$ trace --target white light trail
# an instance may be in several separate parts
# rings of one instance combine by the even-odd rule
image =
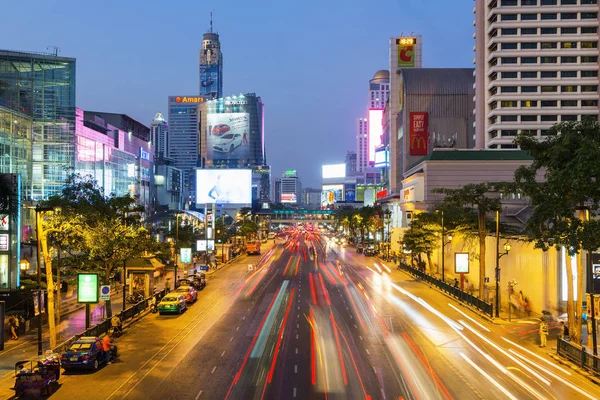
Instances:
[[[518,400],[518,399],[499,383],[484,371],[471,360],[463,353],[462,352],[458,354],[464,359],[475,369],[489,381],[509,398],[513,400]]]
[[[467,318],[484,330],[490,333],[492,332],[486,327],[459,309],[453,305],[449,303],[448,304],[448,305]]]

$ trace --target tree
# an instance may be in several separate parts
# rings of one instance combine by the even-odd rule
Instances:
[[[0,174],[0,214],[6,214],[12,216],[16,214],[18,210],[18,194],[15,188],[15,186],[11,181],[11,174]]]
[[[527,133],[520,133],[514,142],[533,157],[533,163],[529,166],[521,166],[515,173],[515,182],[518,189],[529,198],[534,211],[526,226],[528,236],[535,242],[535,246],[544,250],[554,247],[558,249],[564,248],[570,256],[575,256],[577,261],[577,293],[574,305],[574,287],[575,275],[570,262],[566,264],[568,293],[567,309],[569,329],[574,342],[578,343],[581,333],[582,298],[583,288],[583,268],[581,260],[581,250],[594,251],[600,247],[600,222],[594,218],[600,205],[600,143],[600,125],[596,122],[584,121],[580,122],[566,122],[554,126],[545,141],[539,142],[534,136]],[[538,178],[543,175],[544,180],[540,182]]]
[[[255,235],[258,231],[258,226],[255,222],[250,220],[246,220],[241,223],[239,227],[239,230],[241,234],[247,237]]]
[[[405,232],[402,239],[402,242],[405,249],[411,251],[412,254],[417,256],[419,264],[421,264],[421,254],[424,253],[427,258],[429,269],[432,270],[431,257],[434,250],[438,247],[441,241],[437,233],[440,231],[439,227],[435,223],[435,215],[431,215],[430,213],[419,213],[414,216],[409,227]]]
[[[491,191],[491,186],[487,183],[480,183],[478,184],[469,184],[457,189],[450,189],[444,188],[434,189],[433,192],[445,194],[445,198],[441,202],[440,206],[441,210],[446,208],[452,210],[463,223],[468,224],[469,217],[474,215],[477,219],[476,227],[479,240],[479,297],[484,298],[485,258],[486,247],[485,242],[488,230],[487,227],[487,213],[501,209],[500,198],[488,197],[487,193]]]

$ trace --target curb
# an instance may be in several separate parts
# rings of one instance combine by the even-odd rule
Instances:
[[[582,376],[586,378],[595,384],[600,386],[600,379],[592,374],[591,374],[582,368],[571,362],[566,360],[554,353],[547,352],[546,354],[560,364],[566,366],[575,371]]]

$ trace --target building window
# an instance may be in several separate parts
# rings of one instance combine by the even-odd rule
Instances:
[[[501,136],[517,136],[517,130],[501,130]]]
[[[542,129],[541,131],[541,135],[543,136],[547,136],[551,134],[552,133],[550,129]]]
[[[536,107],[537,107],[537,101],[533,100],[523,100],[525,101],[521,101],[521,107],[527,108]]]
[[[501,0],[501,6],[517,6],[517,0]]]
[[[544,35],[557,34],[557,28],[541,28],[541,34]]]
[[[510,50],[517,49],[517,43],[502,43],[501,45],[501,49],[504,50]]]
[[[538,47],[536,42],[532,43],[521,43],[521,49],[537,49],[537,47]]]
[[[581,87],[581,91],[584,92],[597,92],[598,90],[597,85],[582,85]]]
[[[557,101],[553,100],[545,100],[541,101],[541,107],[557,107]]]
[[[541,115],[541,121],[544,122],[556,122],[558,119],[557,115]]]
[[[564,93],[568,93],[577,92],[577,86],[575,85],[568,85],[564,86],[561,86],[561,92]]]
[[[577,100],[562,100],[561,103],[561,107],[577,107],[578,104]]]
[[[577,71],[562,71],[561,74],[561,78],[576,78],[577,76]]]
[[[582,107],[597,107],[598,105],[598,100],[582,100]]]
[[[537,0],[521,0],[521,6],[536,6],[537,4]]]
[[[537,14],[521,14],[521,18],[519,18],[523,21],[528,20],[537,20]]]
[[[522,28],[521,30],[521,34],[524,35],[536,35],[537,33],[537,28]]]
[[[562,48],[569,48],[567,49],[573,48],[577,48],[577,42],[562,42],[561,45]]]
[[[555,13],[542,13],[541,15],[541,19],[544,20],[556,20],[557,18],[557,14]]]
[[[557,42],[542,42],[541,44],[541,48],[544,49],[552,49],[557,48]]]
[[[512,108],[517,107],[517,101],[501,101],[501,107],[504,108]]]
[[[504,64],[516,64],[517,62],[517,58],[515,57],[502,57],[501,59],[501,63]]]
[[[561,121],[577,121],[578,119],[577,115],[562,115],[561,117]]]
[[[557,57],[541,57],[541,63],[544,64],[548,63],[549,64],[556,64],[557,62]]]
[[[572,56],[568,57],[561,57],[561,62],[562,64],[571,63],[577,63],[577,57],[573,57]]]
[[[566,20],[577,19],[577,13],[561,13],[561,20]]]
[[[537,57],[521,57],[521,64],[537,64]]]
[[[521,73],[521,78],[526,79],[526,78],[528,79],[533,78],[537,78],[537,71],[524,71],[522,72]]]
[[[557,76],[557,71],[541,71],[541,78],[556,78]]]
[[[504,122],[515,122],[518,120],[516,115],[504,115],[502,116],[501,117],[501,121]]]
[[[596,34],[597,32],[597,27],[582,27],[581,29],[581,33],[584,34]]]
[[[598,77],[598,71],[581,71],[581,77],[584,78],[594,77]]]
[[[597,4],[597,0],[581,0],[581,5],[586,5]]]
[[[598,46],[598,42],[596,41],[584,41],[582,42],[581,43],[581,48],[597,48]]]
[[[598,13],[581,13],[581,19],[597,19],[598,17]]]
[[[504,21],[512,21],[517,20],[517,14],[502,14],[501,16],[501,20]]]
[[[537,115],[522,115],[521,118],[521,122],[537,122]]]
[[[501,93],[517,93],[517,87],[515,86],[505,86],[501,87]]]
[[[575,27],[565,27],[561,28],[561,34],[577,34],[577,28]]]
[[[581,56],[581,63],[597,63],[598,61],[598,57],[596,56]]]
[[[541,0],[541,5],[544,6],[553,5],[557,5],[557,0]]]
[[[577,4],[577,0],[561,0],[561,5],[575,5]]]
[[[516,35],[517,33],[517,29],[515,28],[503,28],[501,31],[503,36],[510,35]]]
[[[522,86],[521,89],[521,93],[536,93],[537,91],[537,86]]]
[[[505,72],[501,72],[501,75],[502,79],[512,79],[517,78],[517,72],[512,71],[509,71]]]
[[[541,86],[541,91],[542,93],[546,93],[557,92],[558,90],[557,86]]]

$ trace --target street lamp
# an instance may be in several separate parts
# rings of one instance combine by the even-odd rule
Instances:
[[[453,238],[451,234],[448,235],[448,241],[446,241],[446,237],[444,219],[444,211],[442,210],[436,210],[436,212],[440,212],[441,216],[442,242],[442,248],[441,246],[442,254],[441,253],[442,261],[442,281],[445,282],[445,246],[451,243],[451,242]]]
[[[386,240],[387,252],[387,258],[388,262],[390,257],[391,237],[390,228],[391,218],[392,212],[388,209],[386,209],[384,213],[385,217],[385,221],[387,226],[387,236]]]
[[[495,280],[496,291],[495,308],[495,316],[499,318],[499,301],[500,291],[499,287],[500,283],[500,266],[499,262],[501,257],[508,254],[511,248],[510,243],[506,242],[504,246],[505,253],[500,253],[500,247],[499,224],[499,217],[500,211],[496,209],[496,257]]]
[[[30,268],[30,262],[25,258],[24,258],[20,260],[19,264],[21,272],[25,272],[26,271]]]

